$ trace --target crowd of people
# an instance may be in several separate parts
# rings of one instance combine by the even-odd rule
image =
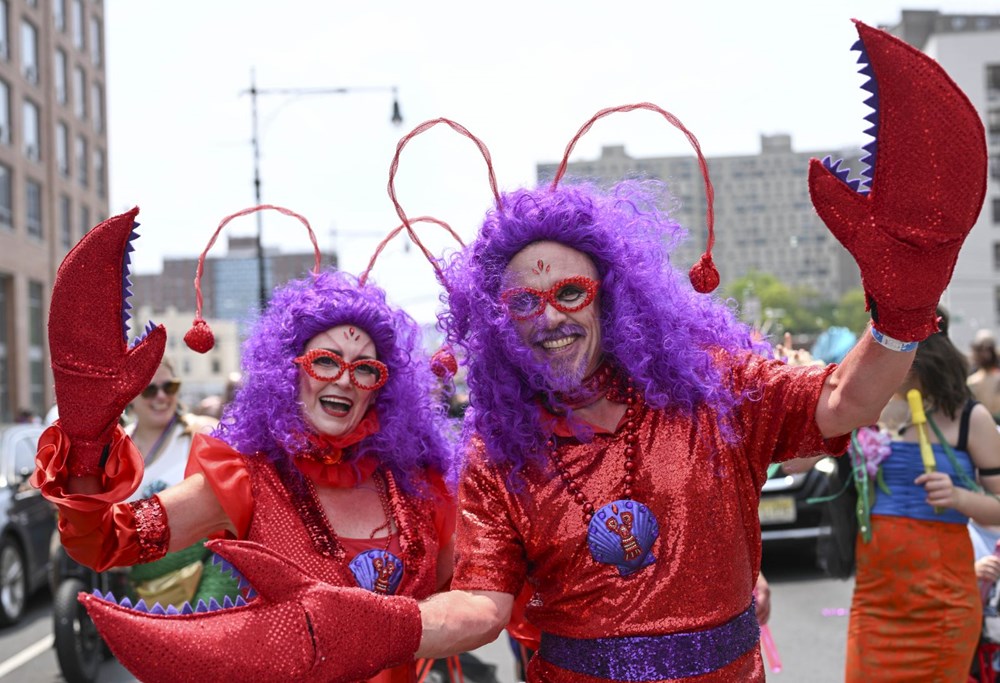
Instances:
[[[223,680],[416,681],[426,662],[478,648],[508,629],[532,655],[524,675],[528,681],[763,681],[759,626],[769,616],[769,589],[760,576],[759,497],[771,464],[818,454],[842,455],[858,430],[900,414],[895,397],[917,388],[935,432],[927,438],[913,412],[894,426],[878,492],[870,510],[870,533],[860,540],[848,662],[850,680],[962,680],[974,653],[981,606],[966,521],[1000,524],[1000,502],[979,488],[1000,492],[1000,440],[987,409],[971,402],[955,349],[940,330],[937,308],[963,241],[982,207],[986,162],[983,127],[974,109],[936,63],[887,34],[858,23],[861,49],[880,77],[879,162],[867,194],[829,164],[813,161],[808,179],[816,211],[858,262],[873,322],[839,365],[794,365],[772,358],[772,348],[711,293],[720,280],[711,259],[713,190],[697,140],[672,114],[647,103],[601,111],[576,134],[551,185],[498,192],[473,242],[435,264],[446,293],[440,324],[453,351],[424,358],[416,325],[368,276],[317,270],[276,290],[244,345],[241,384],[211,434],[193,434],[182,478],[138,493],[148,458],[164,445],[170,425],[127,433],[118,425],[122,409],[139,395],[159,403],[174,387],[161,362],[167,331],[156,326],[130,346],[121,339],[122,265],[138,210],[107,220],[85,236],[59,269],[50,310],[50,347],[60,418],[41,438],[33,483],[59,508],[63,544],[74,558],[96,568],[149,563],[206,538],[241,587],[230,609],[197,608],[187,599],[167,613],[135,611],[102,594],[80,597],[117,658],[143,681]],[[662,208],[665,187],[657,182],[624,180],[607,189],[584,182],[561,182],[572,145],[599,117],[638,109],[656,111],[688,137],[699,159],[708,201],[706,252],[687,275],[673,267],[669,252],[685,232]],[[456,431],[439,396],[461,360],[471,400]],[[948,634],[912,657],[890,657],[891,648],[931,626]],[[211,332],[199,317],[184,339],[196,350],[211,348]],[[933,178],[913,166],[913,152],[937,160]],[[893,582],[900,571],[906,583],[924,586],[918,597]],[[909,174],[910,182],[879,184],[893,172]],[[903,534],[915,540],[900,555],[896,542]],[[917,120],[923,134],[916,140],[907,131]],[[935,467],[922,459],[925,438]]]

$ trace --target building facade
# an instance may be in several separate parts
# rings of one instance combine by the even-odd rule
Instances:
[[[860,150],[794,151],[790,135],[761,135],[761,150],[755,155],[716,157],[706,159],[715,193],[715,229],[720,238],[713,247],[713,257],[724,284],[754,271],[772,273],[788,285],[811,289],[819,299],[836,300],[845,292],[860,285],[860,275],[852,258],[826,228],[813,209],[806,181],[809,159],[828,156],[844,160],[844,166],[852,168],[851,178],[860,176]],[[577,178],[591,178],[605,184],[626,177],[661,179],[667,186],[669,215],[689,231],[688,238],[677,247],[670,258],[675,267],[686,271],[702,254],[707,239],[705,185],[695,156],[685,156],[636,159],[628,156],[623,146],[603,147],[600,159],[569,163],[567,175]],[[540,183],[553,177],[558,164],[541,164],[536,168]]]
[[[989,157],[989,167],[986,200],[978,221],[965,242],[959,256],[951,283],[943,299],[951,315],[950,335],[960,349],[966,350],[978,329],[1000,330],[1000,14],[947,14],[937,11],[919,11],[903,10],[899,24],[884,28],[937,60],[966,94],[979,112],[985,124]]]
[[[107,143],[105,105],[104,5],[100,0],[0,0],[0,421],[9,421],[24,410],[42,416],[54,400],[47,343],[46,325],[52,282],[61,259],[91,226],[108,215]]]
[[[203,295],[203,317],[231,320],[242,322],[251,319],[260,308],[259,265],[255,237],[228,237],[228,253],[222,257],[209,257],[205,259],[201,283]],[[162,273],[137,275],[133,276],[133,300],[155,312],[161,312],[171,308],[183,311],[195,311],[196,303],[193,283],[198,264],[197,257],[164,258]],[[315,252],[281,253],[271,248],[266,248],[263,256],[264,290],[268,294],[274,287],[303,276],[315,267]],[[322,268],[338,265],[335,255],[321,251]]]

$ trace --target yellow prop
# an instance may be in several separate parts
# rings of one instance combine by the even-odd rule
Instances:
[[[917,430],[920,451],[925,473],[935,472],[936,466],[934,454],[930,443],[926,417],[920,392],[916,389],[912,389],[907,392],[907,399],[910,409],[913,424]],[[942,511],[940,507],[935,506],[934,510],[937,514]]]

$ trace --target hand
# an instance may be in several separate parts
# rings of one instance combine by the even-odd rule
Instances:
[[[863,73],[877,76],[878,110],[873,129],[878,147],[872,142],[871,192],[863,193],[848,181],[848,169],[811,160],[809,172],[809,187],[814,207],[832,233],[856,259],[876,329],[902,342],[920,341],[937,331],[936,306],[951,277],[961,244],[979,216],[985,194],[987,159],[984,129],[976,109],[940,66],[927,56],[890,34],[856,22],[868,63]]]
[[[100,474],[102,454],[125,407],[149,382],[158,367],[167,340],[163,326],[150,329],[144,339],[129,349],[123,332],[128,309],[125,297],[128,258],[138,208],[127,213],[108,219],[89,232],[67,256],[59,268],[52,292],[48,330],[56,397],[60,415],[58,425],[71,442],[67,466],[72,476]]]
[[[975,573],[978,580],[994,583],[1000,580],[1000,559],[994,555],[988,555],[975,562]]]
[[[766,625],[769,619],[771,608],[769,584],[761,572],[758,576],[754,590],[754,594],[756,599],[756,614],[759,624]]]
[[[927,493],[926,502],[935,507],[956,509],[961,504],[961,500],[964,489],[955,487],[949,474],[936,471],[929,473],[925,473],[916,478],[914,483],[925,488]]]

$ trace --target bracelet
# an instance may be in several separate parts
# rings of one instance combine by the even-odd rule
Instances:
[[[993,468],[979,468],[977,473],[981,476],[993,476],[1000,475],[1000,467],[995,467]]]
[[[166,554],[170,539],[170,531],[165,510],[158,496],[132,502],[127,505],[134,516],[138,538],[139,550],[139,556],[138,563],[144,563],[159,559]]]
[[[878,331],[873,324],[870,328],[873,339],[882,346],[890,350],[898,352],[909,352],[917,349],[919,342],[915,341],[909,342],[904,342],[890,337],[879,331]]]

